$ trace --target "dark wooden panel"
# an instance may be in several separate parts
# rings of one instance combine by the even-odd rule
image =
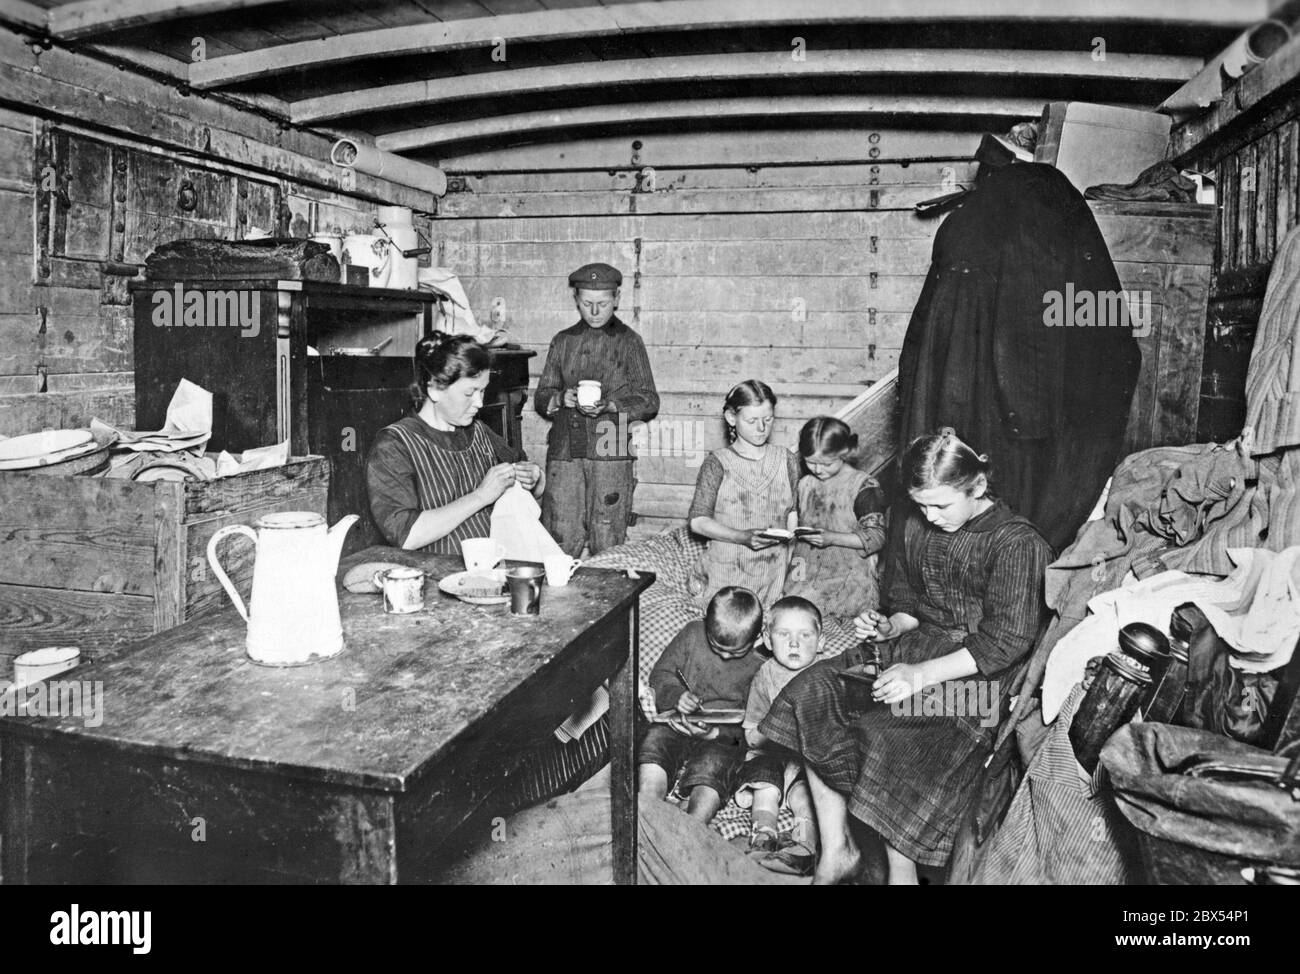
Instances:
[[[1151,296],[1153,319],[1149,335],[1137,337],[1142,351],[1142,366],[1132,408],[1124,452],[1131,452],[1151,446],[1194,442],[1196,437],[1205,331],[1204,326],[1210,274],[1209,267],[1152,263],[1117,262],[1116,268],[1126,290]]]
[[[1109,250],[1113,261],[1138,261],[1183,264],[1210,264],[1213,258],[1216,215],[1215,207],[1189,205],[1092,203],[1092,208]]]
[[[103,143],[58,131],[55,135],[55,178],[66,196],[62,199],[57,195],[52,197],[54,236],[52,255],[97,260],[110,259],[109,240],[113,211],[111,167],[112,155],[110,147]]]
[[[276,334],[277,308],[276,291],[259,293],[259,332],[247,337],[236,327],[193,328],[156,326],[152,319],[153,306],[150,290],[135,291],[134,327],[136,366],[136,429],[151,430],[162,428],[168,405],[181,378],[189,378],[213,393],[213,435],[208,449],[237,451],[276,443]],[[304,442],[293,447],[295,453],[307,452]],[[170,290],[171,281],[162,286]]]
[[[613,618],[586,633],[580,645],[573,646],[556,664],[537,672],[500,703],[492,720],[484,723],[482,731],[459,736],[437,775],[425,775],[398,803],[398,834],[400,844],[418,846],[422,836],[447,835],[476,812],[492,814],[491,802],[509,780],[523,750],[550,732],[587,700],[595,686],[614,675],[628,655],[631,635],[627,616]],[[403,881],[420,880],[419,866],[415,875],[403,875]],[[509,809],[502,807],[501,814],[509,814]]]
[[[125,219],[125,260],[140,263],[159,244],[172,240],[193,237],[232,237],[236,223],[236,179],[231,174],[182,163],[172,158],[139,152],[131,152],[127,185]],[[192,197],[182,200],[184,189],[192,190]]]
[[[26,763],[25,801],[9,806],[6,820],[27,812],[23,838],[28,858],[25,870],[11,859],[11,865],[31,883],[265,883],[269,882],[370,883],[395,881],[392,800],[384,795],[301,783],[288,789],[272,775],[200,766],[93,745],[20,745],[6,740],[6,752],[22,747],[15,764]],[[69,843],[82,854],[69,856]]]
[[[218,514],[236,514],[252,510],[269,503],[277,503],[325,489],[329,478],[329,466],[320,456],[306,458],[295,458],[284,466],[249,472],[200,484],[187,484],[184,499],[184,517],[188,521]]]
[[[148,636],[153,630],[153,600],[149,597],[70,591],[0,583],[0,631],[5,635],[0,647],[0,656],[13,656],[30,649],[56,645],[76,645],[91,657],[104,650],[129,644]]]
[[[134,410],[134,390],[128,386],[114,388],[59,391],[14,395],[0,394],[0,434],[9,436],[43,430],[86,427],[95,415],[111,424],[132,425]],[[34,388],[40,378],[34,374],[29,377]],[[106,381],[104,377],[92,377],[95,382]],[[114,381],[120,380],[120,376],[113,376]],[[4,329],[0,322],[0,336]]]
[[[125,481],[9,472],[0,475],[0,582],[20,585],[145,596],[153,595],[154,492]]]

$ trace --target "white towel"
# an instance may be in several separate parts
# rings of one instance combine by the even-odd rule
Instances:
[[[1300,601],[1297,584],[1300,579],[1300,546],[1293,546],[1278,552],[1255,548],[1229,549],[1229,555],[1237,567],[1227,581],[1236,581],[1241,593],[1235,602],[1197,603],[1217,633],[1232,649],[1231,665],[1247,672],[1267,672],[1290,662],[1300,633]]]
[[[516,483],[506,490],[496,502],[491,515],[491,528],[490,537],[505,546],[505,559],[542,563],[546,557],[563,554],[562,549],[540,522],[540,508],[533,496],[520,485]]]
[[[1242,595],[1244,576],[1236,572],[1226,580],[1211,576],[1196,576],[1178,571],[1166,571],[1141,581],[1134,580],[1116,589],[1098,595],[1088,602],[1089,615],[1061,639],[1053,649],[1045,670],[1042,688],[1042,711],[1045,724],[1054,721],[1074,685],[1082,681],[1089,660],[1117,650],[1120,628],[1134,622],[1145,622],[1166,633],[1173,610],[1186,602],[1194,602],[1209,615],[1208,607],[1237,603]]]

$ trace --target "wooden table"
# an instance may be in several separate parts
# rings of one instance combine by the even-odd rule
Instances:
[[[378,596],[339,592],[346,651],[332,660],[296,668],[259,667],[244,656],[244,623],[233,609],[212,612],[62,677],[103,683],[103,724],[94,728],[78,717],[10,717],[0,720],[0,801],[3,805],[2,880],[9,883],[84,882],[417,882],[429,879],[439,843],[482,806],[516,765],[521,748],[549,733],[604,680],[611,680],[611,752],[615,882],[634,882],[636,836],[633,723],[636,695],[638,597],[654,577],[582,568],[567,587],[544,589],[541,617],[515,617],[507,606],[475,607],[440,594],[434,580],[462,567],[452,559],[370,548],[346,558],[339,572],[360,561],[397,560],[429,567],[425,611],[403,616],[383,614]]]

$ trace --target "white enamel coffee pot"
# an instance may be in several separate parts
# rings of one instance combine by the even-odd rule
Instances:
[[[359,516],[349,514],[327,530],[325,519],[315,512],[285,512],[265,515],[255,523],[256,531],[247,525],[231,525],[218,530],[208,543],[207,554],[213,571],[248,624],[246,646],[249,657],[257,663],[280,666],[299,665],[329,658],[343,651],[343,642],[335,578],[345,536]],[[256,547],[251,596],[247,607],[217,558],[219,542],[235,533],[250,537]]]

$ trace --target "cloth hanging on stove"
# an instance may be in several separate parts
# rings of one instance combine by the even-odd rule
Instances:
[[[1084,198],[1055,167],[1026,163],[991,169],[936,233],[931,267],[907,331],[899,367],[900,443],[948,425],[993,459],[995,489],[1009,506],[1038,526],[1057,551],[1068,544],[1118,460],[1141,358],[1131,327],[1096,327],[1097,316],[1075,319],[1075,301],[1082,295],[1114,295],[1122,290],[1106,245]],[[1076,320],[1091,320],[1095,326],[1075,326]],[[1052,309],[1064,310],[1059,320],[1051,318]]]

